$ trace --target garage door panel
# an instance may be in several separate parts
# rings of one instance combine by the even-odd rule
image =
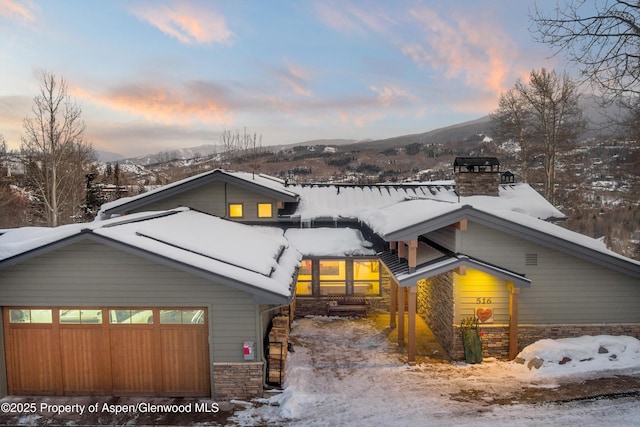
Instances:
[[[6,348],[13,349],[7,355],[8,380],[9,392],[13,394],[29,394],[54,395],[59,393],[59,363],[57,359],[53,340],[54,334],[51,328],[18,328],[10,330],[6,338]]]
[[[205,309],[181,308],[109,308],[105,307],[79,308],[5,307],[3,311],[8,393],[18,395],[88,395],[143,396],[161,395],[168,396],[210,396],[210,381],[207,315]],[[151,314],[152,323],[125,321],[133,318],[133,314]],[[92,317],[85,319],[82,314],[85,309],[89,313],[99,312],[104,315],[101,323]],[[112,317],[112,311],[126,311],[130,316],[126,318]],[[50,314],[45,318],[41,316],[44,311]]]
[[[173,393],[190,394],[202,396],[208,394],[209,388],[209,379],[207,339],[207,332],[203,327],[198,329],[180,327],[173,329],[161,329],[161,344],[163,387],[165,393]]]
[[[111,366],[113,381],[113,394],[147,393],[153,394],[154,390],[153,362],[153,330],[149,328],[143,329],[132,328],[127,326],[118,326],[112,328],[110,332],[111,337]]]
[[[103,394],[108,387],[106,386],[104,365],[105,361],[103,346],[104,333],[102,329],[82,327],[60,329],[60,344],[62,364],[63,385],[65,394]]]

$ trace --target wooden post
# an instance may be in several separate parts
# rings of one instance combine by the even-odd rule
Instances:
[[[408,359],[408,365],[415,365],[416,353],[416,315],[417,293],[417,286],[412,286],[408,288]]]
[[[510,283],[509,286],[510,293],[509,308],[510,319],[509,328],[509,360],[514,360],[518,353],[518,322],[519,300],[519,295],[520,289]]]
[[[405,242],[401,241],[398,241],[398,258],[401,259],[406,259],[407,257],[407,248]]]
[[[417,263],[417,255],[418,241],[419,240],[415,239],[408,242],[408,263],[409,271],[410,273],[415,272],[416,267]]]
[[[396,252],[397,248],[397,242],[395,241],[390,241],[389,244],[389,248],[391,252]]]
[[[404,345],[404,329],[405,321],[404,323],[405,317],[405,288],[398,286],[398,335],[397,339],[398,341],[398,345]]]
[[[391,329],[396,328],[397,303],[397,298],[398,286],[392,277],[390,280],[390,323],[389,325]]]

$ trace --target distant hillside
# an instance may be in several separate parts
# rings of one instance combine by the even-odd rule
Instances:
[[[405,135],[401,136],[377,140],[366,141],[344,146],[345,149],[384,149],[404,146],[415,143],[426,144],[444,144],[450,142],[460,142],[477,136],[481,134],[491,136],[494,122],[489,116],[485,116],[478,119],[418,134]]]

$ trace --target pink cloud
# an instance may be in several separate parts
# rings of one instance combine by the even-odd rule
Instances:
[[[485,92],[486,96],[495,98],[514,83],[510,80],[515,76],[514,64],[507,62],[515,56],[515,48],[508,35],[501,30],[498,24],[487,19],[469,19],[459,14],[452,14],[454,21],[445,21],[434,11],[424,6],[410,11],[413,18],[421,25],[423,36],[421,40],[405,43],[401,49],[402,53],[421,66],[428,66],[436,70],[440,70],[447,79],[462,79],[467,87]]]
[[[364,34],[369,31],[373,31],[374,33],[385,34],[389,32],[389,28],[394,22],[389,13],[381,9],[369,7],[367,9],[341,1],[337,2],[325,1],[316,2],[315,9],[318,17],[324,24],[337,31],[349,33],[355,33]]]
[[[276,76],[297,94],[309,97],[313,94],[312,90],[307,86],[310,79],[310,73],[305,68],[300,65],[294,64],[288,61],[285,68],[278,68],[274,70]]]
[[[213,10],[208,6],[204,8],[198,8],[194,5],[182,2],[176,2],[169,6],[138,8],[132,11],[138,17],[154,26],[164,33],[175,38],[183,44],[194,44],[229,43],[233,34],[227,27],[224,17]]]
[[[417,100],[417,98],[404,89],[403,89],[391,84],[386,84],[381,86],[370,86],[370,89],[378,95],[377,100],[380,106],[387,107],[394,105],[399,105],[406,104]]]
[[[12,19],[32,22],[36,20],[36,15],[38,8],[29,1],[9,0],[0,0],[0,15]]]
[[[94,104],[103,106],[116,111],[122,111],[141,116],[149,120],[169,124],[186,124],[195,122],[228,124],[232,123],[230,108],[222,102],[214,101],[215,97],[208,96],[200,91],[197,85],[180,89],[172,89],[146,84],[116,87],[104,93],[91,93],[78,87],[70,88],[70,95],[87,100]]]

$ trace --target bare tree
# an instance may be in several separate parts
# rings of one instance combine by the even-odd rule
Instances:
[[[536,6],[532,18],[536,26],[532,31],[535,39],[566,53],[570,60],[578,64],[581,68],[582,75],[606,94],[613,95],[640,95],[640,2],[625,0],[561,0],[551,16],[545,16]]]
[[[525,98],[517,91],[513,87],[500,96],[498,109],[491,114],[492,118],[497,121],[496,133],[498,137],[514,141],[519,145],[520,151],[520,156],[521,170],[523,182],[528,182],[529,147],[531,143],[530,127],[531,123],[531,110]]]
[[[4,172],[5,167],[5,163],[7,155],[7,144],[5,139],[3,135],[1,133],[0,135],[0,177],[5,175],[5,170]]]
[[[21,148],[24,157],[27,163],[27,177],[34,192],[42,204],[43,214],[47,224],[56,227],[61,221],[61,213],[67,218],[77,213],[84,196],[84,177],[88,164],[95,160],[95,154],[90,144],[84,140],[85,125],[81,118],[81,109],[69,96],[66,82],[64,78],[57,79],[51,72],[43,72],[40,92],[34,99],[31,117],[25,118],[23,123],[24,131]]]
[[[552,204],[555,200],[555,191],[558,151],[575,142],[577,135],[584,129],[585,125],[581,110],[578,104],[579,96],[576,83],[565,73],[560,76],[554,71],[543,69],[531,71],[528,85],[519,80],[515,85],[515,89],[526,102],[531,112],[531,123],[533,131],[540,141],[542,145],[544,157],[544,195]]]

